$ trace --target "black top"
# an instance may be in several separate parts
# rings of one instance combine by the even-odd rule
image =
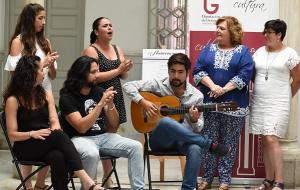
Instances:
[[[40,108],[39,108],[32,110],[28,109],[21,105],[18,109],[17,114],[18,131],[21,132],[25,132],[35,130],[45,129],[50,127],[49,124],[49,117],[48,104],[47,102]]]
[[[91,89],[91,91],[89,95],[84,95],[80,94],[76,95],[71,93],[66,93],[61,95],[59,101],[59,106],[61,111],[60,118],[61,126],[66,134],[68,134],[71,139],[74,136],[93,136],[105,133],[106,132],[105,125],[105,121],[104,112],[102,111],[99,117],[92,127],[85,133],[83,134],[80,133],[68,123],[65,117],[67,115],[74,112],[79,112],[83,118],[84,117],[87,116],[95,107],[100,100],[101,100],[104,90],[103,88],[96,87]]]
[[[125,105],[123,96],[121,83],[120,76],[116,76],[118,77],[113,78],[110,80],[99,83],[99,86],[105,89],[109,88],[109,87],[113,86],[117,93],[114,97],[114,103],[119,113],[119,120],[120,124],[127,122]],[[121,63],[119,56],[119,54],[115,45],[113,45],[113,47],[117,56],[117,60],[111,60],[105,57],[103,53],[100,51],[94,46],[92,46],[96,51],[98,55],[99,69],[102,72],[106,72],[115,69],[117,69]]]

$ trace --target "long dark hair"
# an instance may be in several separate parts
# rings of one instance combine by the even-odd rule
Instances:
[[[87,77],[89,74],[91,66],[92,63],[95,62],[98,64],[96,59],[86,56],[82,56],[75,60],[75,61],[71,66],[67,74],[67,77],[65,81],[64,82],[63,87],[60,91],[60,95],[67,93],[71,93],[75,95],[79,95],[80,93],[80,91],[86,83]]]
[[[99,26],[102,19],[109,19],[105,17],[100,17],[96,19],[95,19],[92,25],[92,31],[90,35],[90,44],[96,43],[95,42],[97,39],[97,35],[96,37],[95,31],[97,31]]]
[[[36,16],[37,16],[40,11],[45,11],[44,7],[39,4],[35,3],[28,3],[23,9],[18,19],[14,34],[13,35],[11,39],[9,44],[9,48],[11,48],[12,41],[19,35],[21,34],[21,41],[24,48],[22,52],[23,55],[35,55],[36,51],[36,48],[35,43],[37,42],[40,46],[44,53],[46,54],[50,52],[50,48],[49,44],[44,35],[44,30],[37,32],[35,31],[35,27],[34,25]]]
[[[10,82],[8,84],[3,96],[4,98],[4,105],[6,101],[10,96],[15,96],[24,107],[31,110],[34,102],[36,107],[41,107],[46,101],[46,96],[44,88],[40,85],[36,85],[37,71],[38,73],[40,58],[37,56],[33,56],[25,56],[21,57],[18,63],[14,72],[11,76]]]

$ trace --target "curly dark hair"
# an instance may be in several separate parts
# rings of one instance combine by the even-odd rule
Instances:
[[[39,4],[35,3],[28,3],[23,9],[19,17],[18,18],[17,24],[13,35],[11,39],[9,44],[9,48],[11,48],[12,41],[19,35],[21,34],[21,41],[24,47],[23,51],[22,52],[23,55],[35,55],[35,54],[37,50],[35,45],[36,41],[40,46],[44,53],[46,54],[50,51],[50,47],[49,43],[45,37],[44,32],[44,30],[37,32],[35,31],[35,27],[34,25],[36,17],[40,11],[45,11],[44,7]]]
[[[14,72],[11,76],[10,82],[7,86],[3,96],[4,98],[4,105],[6,101],[10,96],[15,96],[24,107],[28,109],[32,109],[33,102],[37,108],[41,107],[46,101],[46,96],[44,88],[40,85],[36,85],[37,72],[39,68],[40,58],[37,56],[33,56],[25,56],[21,57],[18,63]]]
[[[86,83],[86,81],[90,71],[91,65],[94,62],[98,63],[96,59],[86,56],[82,56],[75,60],[75,61],[71,66],[67,74],[67,77],[63,84],[63,88],[60,91],[60,95],[67,93],[71,93],[75,95],[79,95],[80,93],[80,91]]]
[[[216,26],[217,25],[222,22],[226,21],[227,22],[227,26],[229,31],[232,45],[237,46],[235,45],[240,45],[242,43],[243,33],[242,26],[238,19],[232,16],[222,16],[224,17],[220,17],[216,22]]]

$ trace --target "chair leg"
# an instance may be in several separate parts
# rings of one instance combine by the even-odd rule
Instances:
[[[151,173],[150,168],[150,158],[148,154],[146,154],[147,167],[148,175],[148,180],[149,190],[152,190]]]
[[[74,182],[72,176],[70,180],[71,181],[71,185],[73,190],[77,190],[75,188]]]
[[[18,190],[19,190],[22,186],[25,190],[26,188],[25,182],[28,180],[37,173],[43,168],[46,166],[40,166],[34,171],[24,178],[19,167],[20,166],[16,166],[17,171],[19,175],[21,182],[21,184],[15,189]]]
[[[24,190],[25,188],[26,190],[26,184],[25,186],[26,179],[25,181],[23,177],[20,169],[19,166],[16,165],[17,172],[19,176],[21,183],[16,189],[17,190],[19,190],[22,186]]]
[[[119,189],[121,189],[121,187],[120,183],[116,169],[116,159],[111,159],[112,167],[112,169],[109,173],[104,179],[101,185],[103,187],[107,181],[108,181],[112,174],[113,173],[114,173],[116,180],[118,188]]]
[[[52,183],[51,185],[48,185],[50,186],[46,189],[49,190],[53,188],[53,187]],[[75,189],[74,188],[74,190],[75,190]]]
[[[160,164],[160,181],[164,181],[164,173],[165,159],[164,158],[160,158],[159,160]]]
[[[117,184],[118,189],[121,189],[121,187],[120,183],[116,169],[116,159],[113,159],[111,160],[113,168],[113,172],[115,176]]]
[[[113,168],[109,173],[104,179],[101,185],[103,187],[105,184],[109,179],[109,178],[113,172]]]
[[[26,187],[25,182],[21,182],[21,183],[16,189],[16,190],[20,190],[20,188],[26,189]]]
[[[74,172],[69,172],[69,175],[68,184],[71,183],[71,186],[73,190],[76,190],[73,178],[74,174]]]
[[[186,163],[186,159],[185,156],[179,156],[180,162],[181,167],[182,177],[184,176],[185,167]]]

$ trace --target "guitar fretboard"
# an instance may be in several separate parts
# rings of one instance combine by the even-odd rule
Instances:
[[[190,107],[184,106],[182,107],[161,107],[160,110],[161,114],[164,115],[177,115],[177,114],[181,115],[187,113],[189,111]],[[209,104],[211,105],[206,105],[196,106],[199,111],[202,112],[214,111],[218,111],[218,105],[216,104]]]

